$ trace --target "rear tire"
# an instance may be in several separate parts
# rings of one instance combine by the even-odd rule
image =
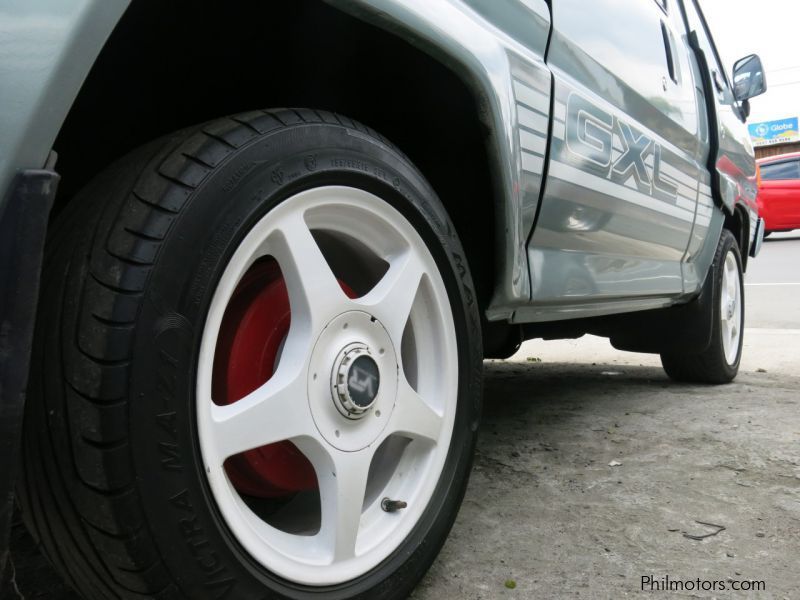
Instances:
[[[742,261],[739,247],[733,235],[728,230],[723,230],[709,276],[714,278],[713,298],[709,305],[707,317],[712,320],[711,342],[703,352],[692,354],[674,352],[661,354],[662,365],[669,377],[676,381],[697,383],[722,384],[731,382],[737,375],[740,363],[744,336],[744,291]]]
[[[73,588],[86,598],[405,598],[433,562],[455,519],[469,475],[480,409],[482,365],[480,323],[471,278],[453,226],[432,189],[404,155],[369,128],[337,115],[307,110],[250,112],[180,132],[140,149],[106,170],[65,208],[48,242],[25,420],[22,479],[17,490],[26,524],[46,555]],[[238,406],[202,396],[212,365],[202,352],[225,346],[211,324],[221,296],[224,309],[226,282],[238,280],[230,266],[254,238],[258,251],[276,257],[286,285],[272,280],[272,301],[287,287],[293,320],[287,336],[274,348],[267,367],[276,380],[294,372],[310,377],[286,403],[228,431],[202,417],[206,413],[227,419],[273,401],[269,395]],[[229,442],[245,455],[264,431],[279,431],[288,414],[308,409],[317,421],[297,421],[309,430],[286,434],[314,465],[318,489],[319,533],[305,528],[259,542],[229,516],[237,511],[252,511],[258,531],[271,534],[280,524],[256,521],[284,510],[308,483],[295,478],[279,501],[270,496],[285,483],[271,479],[258,491],[240,492],[220,444]],[[337,399],[327,387],[312,388],[311,365],[336,318],[353,313],[348,334],[365,337],[358,352],[374,357],[381,383],[360,371],[346,371],[343,395],[362,394],[346,406],[367,412],[357,421],[330,411]],[[342,457],[368,455],[366,466],[383,447],[380,464],[361,481],[368,491],[346,488],[354,473]],[[369,429],[370,437],[344,452],[327,443],[315,409],[336,420],[336,444]],[[293,548],[314,550],[317,563],[306,571],[271,549],[296,536]],[[400,291],[390,278],[382,289],[388,299],[407,300],[405,317],[375,291],[389,278],[406,274],[407,264],[419,269],[419,283],[404,279]],[[391,488],[411,503],[399,512],[381,511],[383,493]],[[287,226],[259,242],[253,235],[282,215]],[[368,286],[359,277],[382,262],[390,269]],[[300,266],[309,265],[339,285],[324,287]],[[324,347],[322,377],[313,381],[332,381]],[[324,560],[339,561],[341,552],[342,569],[325,571]],[[305,251],[279,253],[299,239]],[[280,387],[264,380],[257,381],[257,392]],[[344,244],[337,256],[326,253],[333,242]],[[370,537],[359,547],[361,527],[369,527]],[[332,367],[355,368],[343,359]],[[255,331],[231,325],[235,334]],[[381,534],[388,542],[369,545]],[[355,241],[349,231],[366,232]],[[295,520],[306,518],[300,505]]]

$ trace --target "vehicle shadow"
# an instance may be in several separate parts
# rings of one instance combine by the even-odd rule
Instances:
[[[617,405],[621,408],[634,405],[640,408],[656,400],[654,394],[668,388],[674,392],[697,388],[671,382],[660,367],[633,366],[612,364],[534,363],[488,361],[484,363],[485,383],[483,417],[486,422],[509,419],[525,415],[533,421],[545,417],[578,415],[585,406],[599,403]]]
[[[768,243],[771,244],[779,242],[789,242],[796,241],[800,240],[800,234],[795,235],[781,237],[771,236],[769,238],[765,238],[764,243]]]
[[[661,367],[593,363],[529,363],[486,360],[483,413],[478,445],[478,465],[486,455],[509,456],[538,461],[536,452],[560,447],[563,451],[559,458],[575,464],[580,463],[606,465],[614,456],[648,444],[647,435],[662,437],[662,425],[685,430],[687,435],[703,435],[703,427],[711,426],[713,422],[693,424],[705,406],[731,404],[728,409],[746,408],[754,389],[782,384],[767,375],[741,373],[733,383],[721,386],[678,383],[670,380]],[[602,458],[589,456],[602,451]]]

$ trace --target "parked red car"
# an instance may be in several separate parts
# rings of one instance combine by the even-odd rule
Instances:
[[[758,161],[759,175],[759,193],[758,197],[759,215],[765,219],[765,236],[775,232],[800,229],[800,153],[793,153],[764,159]]]

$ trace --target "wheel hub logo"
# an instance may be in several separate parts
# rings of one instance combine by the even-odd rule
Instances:
[[[368,407],[375,399],[377,395],[379,387],[380,379],[377,365],[373,359],[367,356],[361,356],[355,360],[350,369],[348,376],[348,392],[353,403],[362,408]]]

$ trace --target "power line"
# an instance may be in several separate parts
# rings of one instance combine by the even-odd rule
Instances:
[[[791,66],[774,69],[770,68],[765,70],[768,73],[781,72],[783,71],[800,69],[800,65],[795,65],[797,66]]]
[[[797,85],[800,84],[800,80],[795,81],[785,82],[774,84],[772,83],[768,84],[768,88],[782,87],[787,86]]]

